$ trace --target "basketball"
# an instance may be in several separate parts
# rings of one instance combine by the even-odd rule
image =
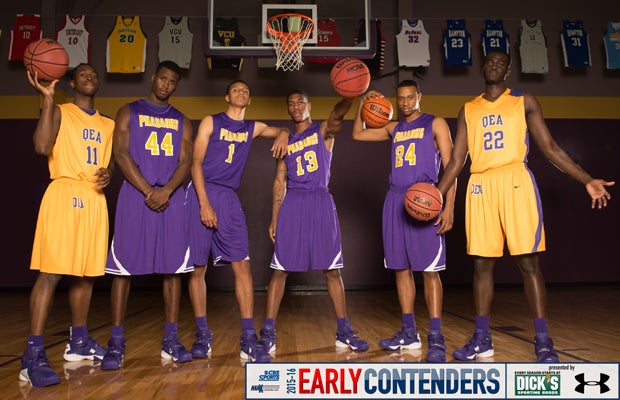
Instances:
[[[418,182],[409,187],[404,197],[404,206],[409,215],[418,220],[425,221],[431,220],[438,216],[442,208],[443,202],[443,198],[440,191],[432,184],[424,182]]]
[[[38,78],[42,80],[51,81],[61,78],[67,71],[69,63],[69,57],[62,45],[51,39],[44,38],[29,44],[25,51],[23,60],[26,68],[34,77],[36,71],[38,74]]]
[[[363,103],[361,111],[361,117],[367,127],[374,128],[380,128],[386,125],[391,120],[393,113],[393,108],[391,103],[386,97],[373,97]]]
[[[330,76],[332,85],[335,92],[343,97],[348,98],[358,97],[365,93],[369,86],[370,82],[370,72],[367,66],[360,60],[352,58],[346,58],[339,61],[332,67]]]

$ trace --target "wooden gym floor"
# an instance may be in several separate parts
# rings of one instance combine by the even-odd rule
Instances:
[[[243,399],[245,370],[239,356],[240,325],[234,292],[212,291],[208,293],[209,327],[214,331],[213,352],[210,359],[198,359],[185,364],[163,363],[159,356],[163,322],[163,308],[160,291],[135,289],[130,295],[126,324],[127,349],[124,366],[118,371],[101,371],[95,362],[64,362],[62,356],[68,336],[69,315],[66,291],[58,290],[48,323],[45,340],[48,358],[62,379],[60,384],[45,388],[34,388],[18,379],[21,354],[24,350],[29,323],[28,299],[29,291],[5,290],[0,294],[0,317],[3,326],[0,347],[0,399]],[[292,291],[285,294],[277,323],[278,341],[275,362],[424,362],[428,321],[422,290],[418,288],[416,304],[416,318],[423,344],[422,351],[392,352],[382,350],[377,343],[382,338],[391,336],[400,326],[400,312],[395,290],[347,290],[348,313],[353,326],[371,346],[367,352],[337,351],[334,344],[336,326],[329,297],[325,291]],[[620,285],[548,286],[550,330],[562,362],[620,362],[620,317]],[[520,287],[497,287],[491,322],[496,356],[480,361],[511,362],[534,362],[533,326],[526,300]],[[471,287],[445,287],[444,299],[443,330],[448,350],[448,362],[452,362],[451,351],[462,346],[474,329]],[[102,344],[106,345],[110,332],[109,291],[99,289],[94,295],[89,318],[89,333]],[[184,290],[179,323],[180,338],[186,347],[191,347],[195,328],[189,297]],[[264,315],[266,293],[258,291],[255,298],[256,326],[260,329]]]

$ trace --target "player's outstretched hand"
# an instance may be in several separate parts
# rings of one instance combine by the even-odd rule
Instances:
[[[586,189],[592,200],[591,205],[592,209],[601,209],[607,206],[608,201],[611,199],[611,196],[605,187],[615,185],[614,181],[610,182],[600,179],[593,179],[586,184]]]

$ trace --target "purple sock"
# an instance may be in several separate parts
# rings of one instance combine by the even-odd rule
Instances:
[[[88,336],[86,324],[85,326],[75,327],[70,327],[70,340],[75,341],[77,341]]]
[[[430,324],[429,333],[432,334],[440,334],[441,332],[441,318],[430,318]]]
[[[252,318],[241,318],[241,323],[242,331],[244,332],[251,331],[255,331],[254,323],[254,319]]]
[[[544,338],[548,337],[548,319],[546,318],[535,318],[534,321],[535,332],[536,336],[540,338]]]
[[[404,330],[409,329],[411,328],[416,329],[416,327],[414,313],[403,313],[401,317],[401,323],[402,327]]]
[[[168,338],[175,337],[177,336],[178,332],[177,323],[175,322],[173,323],[165,322],[164,336]]]
[[[337,324],[338,330],[344,329],[345,327],[350,326],[350,323],[347,317],[343,318],[337,318]]]
[[[269,318],[265,318],[264,323],[264,327],[266,328],[275,329],[275,319]]]
[[[202,316],[200,317],[196,317],[195,320],[198,332],[199,331],[206,331],[208,328],[207,320],[207,316]]]
[[[111,333],[112,337],[116,338],[120,338],[124,336],[124,325],[114,326],[113,324],[111,331]]]
[[[489,332],[490,322],[490,316],[476,316],[475,319],[475,329],[478,331],[485,332],[485,333]]]
[[[32,347],[43,347],[44,340],[44,336],[42,335],[29,335],[28,337],[28,341],[27,345],[29,348]]]

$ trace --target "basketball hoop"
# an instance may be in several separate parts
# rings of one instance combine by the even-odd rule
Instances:
[[[313,19],[303,14],[291,13],[274,15],[269,18],[266,24],[266,28],[269,36],[273,43],[276,54],[276,70],[281,68],[285,71],[297,70],[303,65],[302,54],[302,49],[314,28],[314,24]]]

